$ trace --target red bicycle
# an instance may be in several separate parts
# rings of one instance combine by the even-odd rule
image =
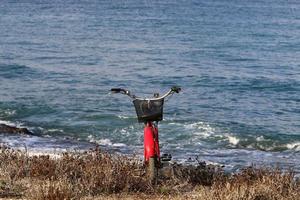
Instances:
[[[111,91],[113,93],[120,93],[129,96],[133,101],[138,119],[138,122],[144,123],[144,163],[147,169],[148,177],[151,183],[156,183],[157,176],[158,170],[161,166],[161,161],[171,161],[171,154],[163,154],[161,158],[160,153],[158,132],[158,122],[163,120],[163,107],[165,98],[175,93],[179,93],[182,88],[174,86],[165,94],[161,96],[157,93],[154,94],[154,97],[150,98],[141,98],[136,96],[132,94],[128,90],[120,88],[112,88]]]

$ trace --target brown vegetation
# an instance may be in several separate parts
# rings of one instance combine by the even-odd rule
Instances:
[[[263,200],[273,199],[279,200],[288,199],[293,200],[300,199],[300,183],[295,178],[292,172],[283,172],[277,169],[251,168],[244,169],[239,173],[231,175],[226,174],[218,168],[204,165],[203,163],[198,166],[185,166],[175,164],[163,170],[164,172],[160,174],[159,182],[156,186],[152,186],[145,177],[145,169],[141,161],[137,159],[118,155],[113,155],[103,152],[98,149],[89,151],[84,153],[65,153],[59,158],[52,158],[48,155],[38,156],[28,156],[26,152],[15,150],[5,147],[0,147],[0,198],[16,198],[54,200],[65,199],[148,199],[220,199],[236,200],[240,199]]]

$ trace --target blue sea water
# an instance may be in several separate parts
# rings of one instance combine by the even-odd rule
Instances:
[[[278,165],[286,168],[291,167],[299,171],[300,157],[300,2],[296,0],[262,0],[248,1],[244,0],[184,1],[179,0],[153,1],[128,0],[124,1],[72,0],[28,0],[24,1],[2,0],[0,4],[0,122],[13,124],[30,128],[38,136],[32,137],[1,135],[0,142],[15,146],[25,146],[41,151],[45,149],[84,148],[89,146],[87,142],[97,143],[108,149],[113,149],[122,153],[143,155],[143,125],[137,123],[135,111],[131,101],[125,96],[108,94],[111,87],[125,87],[140,96],[151,96],[155,92],[165,93],[174,84],[182,87],[182,93],[174,96],[165,103],[164,121],[159,124],[161,151],[171,153],[176,161],[198,158],[209,162],[222,164],[231,169],[236,169],[253,164]]]

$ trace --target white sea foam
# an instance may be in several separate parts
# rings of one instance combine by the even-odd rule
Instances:
[[[216,166],[223,165],[221,164],[220,163],[207,160],[204,162],[208,165],[212,165]]]
[[[193,123],[184,125],[185,128],[190,129],[198,129],[204,127],[209,127],[209,125],[208,125],[203,122],[195,122],[197,123]]]
[[[40,156],[45,155],[50,156],[50,158],[54,159],[58,159],[62,157],[63,153],[70,152],[83,152],[86,150],[84,149],[79,150],[77,149],[71,148],[65,149],[67,148],[52,148],[39,147],[35,148],[25,148],[27,149],[21,148],[16,148],[22,150],[22,151],[26,151],[29,156]]]
[[[256,138],[256,141],[261,142],[261,141],[265,141],[265,140],[264,136],[260,136]]]
[[[120,130],[120,133],[123,134],[127,134],[128,132],[126,128],[124,128]]]
[[[180,123],[175,122],[172,122],[168,123],[168,125],[183,125]]]
[[[121,147],[123,147],[127,146],[126,144],[122,143],[114,143],[110,141],[112,140],[108,139],[95,139],[94,136],[90,135],[88,136],[89,142],[90,142],[105,146]]]
[[[25,128],[29,129],[31,128],[23,125],[25,124],[18,122],[13,122],[4,120],[0,120],[0,124],[4,124],[10,126],[16,127],[19,128]]]
[[[51,138],[34,136],[22,135],[11,135],[13,136],[1,137],[0,140],[0,144],[3,144],[16,149],[19,149],[28,153],[28,155],[32,156],[37,155],[35,156],[42,155],[49,155],[54,158],[60,157],[62,153],[67,152],[80,152],[94,147],[96,145],[86,142],[79,142],[74,140],[70,140],[59,138]]]
[[[101,145],[105,145],[112,146],[113,143],[112,143],[110,139],[98,139],[100,140],[95,140],[96,143]]]
[[[186,124],[185,123],[184,128],[188,130],[193,132],[193,134],[203,136],[205,138],[207,138],[212,135],[216,132],[215,129],[208,124],[203,122],[195,122],[197,123]]]
[[[4,124],[10,126],[16,126],[18,125],[14,123],[9,121],[0,120],[0,124]]]
[[[294,142],[296,143],[291,143],[286,145],[286,146],[288,149],[292,149],[295,150],[300,151],[300,142]]]
[[[124,136],[128,136],[133,133],[133,131],[134,127],[132,126],[128,126],[130,127],[126,127],[121,129],[117,129],[113,130],[113,134],[120,134]]]
[[[237,145],[239,142],[241,140],[233,136],[227,135],[227,138],[229,142],[230,143],[234,145]]]
[[[123,147],[128,146],[126,144],[122,143],[115,143],[111,146],[118,147]]]
[[[65,132],[63,130],[59,129],[49,129],[46,131],[51,132],[62,132],[60,133]]]
[[[16,113],[16,111],[14,110],[5,110],[4,113],[9,116],[15,115]]]
[[[118,118],[123,119],[129,119],[131,117],[128,116],[118,115]]]

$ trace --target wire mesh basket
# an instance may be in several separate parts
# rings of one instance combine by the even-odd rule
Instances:
[[[163,109],[164,99],[156,100],[139,100],[137,99],[133,101],[136,111],[138,119],[138,122],[159,121],[161,121],[163,117]]]

